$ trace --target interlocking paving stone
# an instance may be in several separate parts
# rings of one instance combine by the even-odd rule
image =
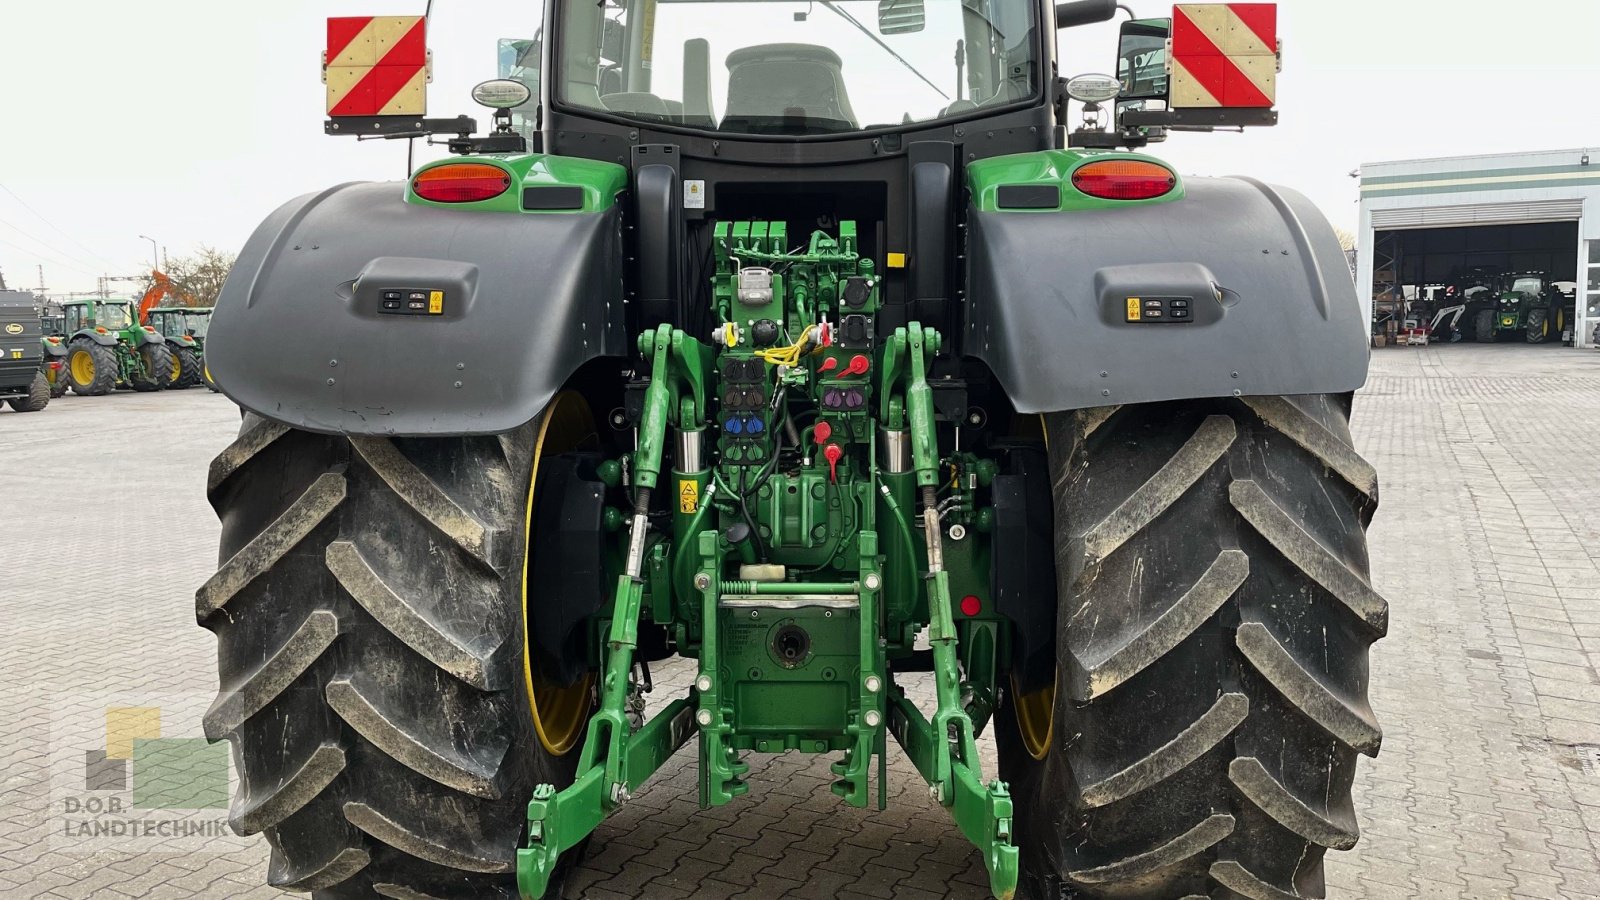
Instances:
[[[1354,851],[1327,855],[1328,896],[1364,898],[1593,898],[1600,895],[1600,775],[1584,773],[1583,747],[1600,744],[1600,461],[1600,353],[1505,345],[1376,350],[1371,380],[1356,400],[1356,444],[1381,472],[1383,504],[1370,531],[1373,582],[1392,602],[1390,635],[1373,650],[1371,695],[1386,732],[1381,756],[1360,765],[1354,797],[1364,839]],[[60,399],[36,416],[0,411],[0,467],[6,487],[0,537],[9,564],[0,594],[0,776],[0,896],[60,898],[289,897],[265,886],[265,841],[228,838],[157,852],[77,852],[52,831],[52,722],[65,715],[94,717],[106,706],[205,696],[215,690],[215,641],[193,623],[193,590],[213,572],[218,524],[203,495],[206,464],[237,431],[238,412],[221,396],[193,390],[179,393]],[[692,753],[681,752],[617,814],[599,827],[566,892],[571,898],[985,897],[984,867],[891,742],[889,810],[843,808],[827,790],[829,757],[752,757],[751,793],[720,810],[697,809]],[[653,707],[688,688],[693,665],[672,660],[656,666]],[[163,737],[195,737],[204,705],[185,702],[163,712]],[[931,706],[928,677],[911,676],[911,696]],[[980,741],[987,771],[995,766],[991,740]]]

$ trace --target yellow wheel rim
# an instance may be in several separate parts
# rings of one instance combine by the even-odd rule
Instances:
[[[1015,717],[1024,747],[1035,760],[1044,760],[1048,753],[1053,739],[1053,723],[1056,694],[1056,687],[1054,681],[1048,686],[1030,694],[1019,693],[1014,676],[1011,685]]]
[[[182,366],[180,357],[174,353],[172,358],[170,380],[171,382],[175,383],[179,381],[182,373]]]
[[[563,756],[572,750],[582,735],[590,707],[595,674],[591,672],[571,686],[551,685],[533,670],[528,634],[529,613],[527,589],[531,563],[530,554],[525,554],[522,587],[524,650],[524,677],[536,733],[545,750],[556,756]],[[535,446],[523,531],[531,537],[535,493],[541,459],[545,454],[556,455],[576,449],[595,434],[594,419],[586,401],[577,393],[563,392],[555,397],[541,423]]]
[[[92,353],[87,350],[79,350],[73,353],[70,362],[71,375],[77,383],[85,385],[92,384],[95,379],[96,369]]]

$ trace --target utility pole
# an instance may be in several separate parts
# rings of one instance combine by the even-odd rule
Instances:
[[[36,293],[42,296],[46,293],[47,289],[45,286],[45,282],[42,264],[37,266],[38,278],[38,286],[35,290]]]

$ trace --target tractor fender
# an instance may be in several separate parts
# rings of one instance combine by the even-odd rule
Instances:
[[[168,342],[166,338],[158,332],[148,331],[141,328],[137,330],[138,338],[136,345],[141,347],[147,345],[164,345]]]
[[[297,198],[271,214],[246,243],[220,294],[206,342],[206,361],[216,386],[245,409],[298,428],[325,433],[405,436],[499,434],[530,421],[574,372],[591,358],[628,355],[623,309],[619,211],[614,206],[597,212],[525,213],[462,210],[407,204],[403,183],[353,183]],[[436,309],[412,313],[407,308],[414,292]],[[384,309],[398,292],[402,310]]]
[[[65,339],[55,342],[53,342],[48,339],[43,339],[41,343],[43,354],[46,358],[64,358],[68,355],[67,342]]]
[[[1038,413],[1147,402],[1249,395],[1340,393],[1354,391],[1365,382],[1370,355],[1368,330],[1340,241],[1322,213],[1301,194],[1245,178],[1187,178],[1187,197],[1168,203],[1058,212],[970,211],[969,300],[961,349],[989,366],[1020,413]],[[1188,317],[1150,316],[1130,323],[1133,308],[1145,312],[1147,300],[1187,300]]]
[[[101,333],[91,329],[85,329],[73,335],[71,341],[75,342],[80,339],[86,339],[103,346],[115,347],[118,342],[118,336],[115,332]]]

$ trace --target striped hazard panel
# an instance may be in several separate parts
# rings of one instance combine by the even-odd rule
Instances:
[[[324,78],[327,88],[327,111],[329,116],[425,115],[426,111],[426,85],[429,77],[425,19],[419,16],[330,17],[327,21],[327,46],[324,58]]]
[[[1172,58],[1171,105],[1174,109],[1197,108],[1272,108],[1276,101],[1276,77],[1278,69],[1277,4],[1240,3],[1236,4],[1182,4],[1175,7],[1172,28]]]

